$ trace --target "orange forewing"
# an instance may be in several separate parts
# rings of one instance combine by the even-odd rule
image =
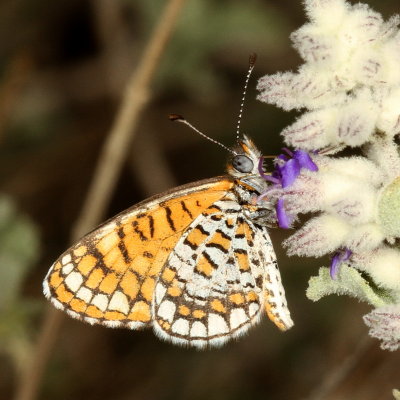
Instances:
[[[58,308],[65,310],[74,317],[84,319],[91,323],[102,323],[112,326],[129,326],[136,329],[151,321],[151,303],[156,280],[165,262],[182,234],[195,219],[215,202],[223,197],[233,187],[233,181],[227,177],[219,177],[209,180],[203,181],[180,187],[144,201],[115,217],[84,237],[75,245],[68,250],[58,259],[50,270],[44,282],[44,292]]]

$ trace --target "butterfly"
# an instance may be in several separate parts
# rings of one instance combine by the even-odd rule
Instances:
[[[132,329],[151,327],[159,337],[176,344],[202,348],[220,346],[229,340],[244,334],[252,326],[258,322],[264,313],[283,331],[293,327],[273,247],[267,229],[275,217],[273,207],[264,197],[268,184],[260,173],[261,153],[247,136],[240,137],[239,130],[246,90],[256,57],[253,53],[249,58],[249,64],[237,126],[237,148],[231,149],[205,135],[180,116],[173,113],[169,119],[183,122],[202,136],[226,149],[231,155],[227,167],[227,175],[188,184],[152,197],[119,214],[88,234],[60,256],[47,273],[43,285],[44,294],[55,306],[75,318],[94,324]]]
[[[257,204],[256,198],[269,186],[259,173],[258,166],[261,154],[249,138],[243,135],[228,162],[226,175],[181,186],[143,201],[106,222],[87,235],[60,256],[50,269],[44,281],[44,295],[59,309],[80,320],[109,327],[135,329],[151,327],[159,337],[177,344],[201,348],[219,346],[231,339],[242,335],[265,314],[282,330],[287,330],[293,325],[287,305],[274,250],[267,230],[273,210],[267,200]]]

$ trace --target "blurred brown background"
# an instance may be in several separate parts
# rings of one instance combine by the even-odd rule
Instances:
[[[156,0],[1,0],[0,5],[0,343],[0,399],[12,399],[34,351],[47,305],[41,291],[41,282],[50,265],[69,245],[71,229],[78,216],[94,171],[99,151],[115,117],[128,78],[137,64],[166,1]],[[266,318],[246,336],[218,350],[200,352],[177,347],[157,339],[150,330],[137,332],[93,327],[65,317],[40,388],[39,399],[175,399],[310,399],[392,399],[391,388],[400,387],[399,354],[380,351],[377,341],[365,340],[367,330],[361,318],[369,308],[349,298],[330,297],[315,304],[305,298],[307,281],[326,260],[287,259],[279,245],[288,232],[271,231],[277,253],[295,328],[282,334]],[[249,88],[241,131],[249,134],[265,154],[277,154],[282,144],[278,133],[296,116],[256,101],[256,80],[264,74],[296,68],[300,61],[287,36],[306,21],[300,1],[234,0],[188,0],[184,6],[176,28],[158,65],[149,103],[140,118],[138,129],[104,219],[167,187],[222,174],[227,153],[182,126],[168,121],[168,113],[180,113],[205,133],[229,146],[234,142],[236,124],[249,53],[258,52],[258,60]],[[375,0],[368,3],[387,18],[400,10],[396,0]],[[323,391],[342,369],[355,364],[329,393]]]

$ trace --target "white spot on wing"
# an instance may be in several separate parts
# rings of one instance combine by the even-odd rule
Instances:
[[[239,326],[246,322],[248,318],[243,308],[236,308],[231,311],[230,317],[230,321],[231,329],[235,329]]]
[[[166,300],[161,303],[161,304],[158,310],[158,316],[167,321],[170,323],[172,322],[175,313],[176,307],[176,306],[173,302]]]
[[[189,277],[185,280],[187,280],[186,287],[186,292],[191,296],[206,298],[208,297],[210,288],[210,279],[207,278],[197,273],[193,273],[193,269],[188,268],[186,269],[190,270],[190,274],[188,274]],[[181,275],[181,271],[179,271],[179,278]]]
[[[90,301],[92,297],[93,294],[92,291],[87,288],[83,286],[78,290],[77,294],[76,292],[76,297],[82,300],[87,303],[90,303]]]
[[[223,253],[220,249],[212,247],[208,247],[207,249],[207,253],[213,262],[218,263],[218,262],[221,258],[222,255],[223,257]]]
[[[64,256],[61,261],[63,265],[67,264],[71,262],[71,256],[72,255],[68,254]]]
[[[122,312],[122,313],[127,315],[129,311],[129,306],[127,298],[121,291],[116,291],[113,295],[110,301],[108,308],[111,310]]]
[[[224,334],[230,331],[223,317],[213,313],[210,313],[208,319],[208,332],[209,336]]]
[[[207,333],[206,328],[204,324],[198,321],[195,321],[192,325],[191,331],[190,332],[190,336],[193,337],[206,337],[207,335]]]
[[[171,328],[172,330],[172,332],[182,335],[187,335],[189,332],[189,321],[185,319],[181,318],[174,322]]]
[[[259,311],[259,305],[256,303],[251,303],[249,306],[249,313],[250,317],[252,317],[258,313]]]
[[[93,298],[91,303],[104,312],[107,308],[108,304],[108,300],[106,296],[103,294],[98,294]]]
[[[70,263],[66,264],[63,268],[62,266],[62,270],[61,270],[64,275],[67,275],[73,270],[74,266],[72,263]]]
[[[70,290],[74,292],[75,292],[79,289],[82,284],[83,280],[83,278],[81,274],[77,272],[71,272],[65,279],[65,283]]]
[[[224,281],[228,280],[231,281],[235,281],[235,280],[237,277],[237,270],[236,266],[227,265],[227,266],[224,271],[225,275]]]
[[[160,304],[166,292],[166,290],[165,286],[160,283],[157,283],[155,290],[155,300],[157,304]]]
[[[254,284],[254,276],[253,276],[248,272],[242,272],[240,276],[240,281],[243,286],[246,286],[246,284]]]

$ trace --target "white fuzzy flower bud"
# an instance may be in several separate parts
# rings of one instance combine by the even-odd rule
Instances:
[[[381,41],[389,40],[395,38],[398,33],[398,26],[400,23],[400,17],[398,14],[394,14],[396,15],[391,16],[388,21],[384,22],[381,27],[379,34]]]
[[[372,252],[366,252],[359,254],[355,254],[352,256],[352,260],[357,269],[366,271],[377,285],[387,289],[396,290],[400,290],[400,251],[396,249],[387,247],[382,247]]]
[[[400,33],[398,29],[400,18],[395,16],[385,23],[382,16],[363,3],[352,5],[342,0],[306,0],[305,6],[311,22],[304,25],[292,34],[293,44],[305,61],[296,73],[282,73],[262,78],[257,86],[261,92],[258,98],[262,101],[275,104],[286,110],[306,108],[310,111],[302,116],[292,125],[281,132],[289,144],[302,149],[313,150],[332,145],[342,144],[355,147],[374,140],[373,134],[378,129],[392,136],[400,133],[400,67]]]
[[[312,24],[305,24],[299,29],[291,34],[291,38],[293,43],[293,47],[297,49],[301,57],[307,62],[318,63],[319,66],[327,68],[333,63],[339,63],[344,53],[340,53],[336,47],[336,41],[330,36],[325,34],[325,32],[322,27]],[[339,55],[339,61],[337,58]]]
[[[330,78],[329,74],[324,74],[310,66],[301,67],[298,74],[288,72],[265,76],[258,81],[257,89],[261,92],[257,99],[266,103],[275,104],[285,110],[299,109],[305,107],[312,109],[316,109],[322,106],[340,104],[344,102],[346,98],[346,93],[334,91],[330,82]]]
[[[366,150],[366,154],[370,160],[374,161],[379,167],[383,175],[387,181],[391,181],[400,176],[400,162],[398,146],[396,144],[391,138],[378,137],[374,139],[374,140]]]
[[[363,90],[358,93],[355,98],[341,109],[335,135],[339,141],[353,147],[358,146],[369,140],[369,139],[374,131],[377,118],[378,110],[372,101],[370,93],[368,90]]]
[[[347,95],[343,90],[337,90],[337,86],[345,87],[353,84],[345,80],[334,82],[332,80],[332,74],[330,70],[325,71],[313,63],[307,63],[300,67],[295,82],[297,82],[298,97],[302,103],[302,107],[306,107],[310,110],[315,110],[324,107],[338,106],[346,101]]]
[[[384,78],[385,66],[382,57],[382,53],[380,49],[372,48],[366,48],[360,47],[355,53],[352,58],[351,63],[351,68],[352,74],[357,81],[361,84],[371,86],[384,82]]]
[[[392,38],[385,43],[383,43],[380,52],[380,58],[382,65],[382,70],[380,76],[380,82],[387,85],[396,86],[400,84],[400,72],[398,67],[400,60],[400,38],[398,34],[396,37]]]
[[[338,112],[338,108],[329,108],[321,110],[308,112],[299,117],[294,123],[283,130],[281,134],[285,137],[285,142],[294,147],[308,150],[319,149],[332,144],[339,144],[339,142],[334,135],[334,129]]]
[[[382,177],[373,163],[360,157],[333,159],[325,156],[313,155],[313,160],[318,167],[319,171],[311,171],[304,169],[290,187],[270,189],[269,196],[270,200],[284,199],[285,209],[290,215],[294,216],[300,213],[323,211],[337,216],[354,225],[368,223],[375,220],[377,213],[376,209],[378,193],[377,189],[381,187]]]
[[[293,83],[296,77],[295,73],[288,72],[284,73],[279,73],[272,75],[266,75],[258,81],[257,88],[261,92],[257,97],[258,100],[271,104],[275,104],[283,109],[288,111],[293,109],[300,108],[296,90],[294,90]]]
[[[381,245],[385,238],[385,236],[382,230],[378,224],[372,223],[362,225],[358,226],[355,226],[351,231],[345,242],[345,247],[350,249],[352,252],[357,253],[367,251],[371,251],[375,249]]]
[[[374,11],[366,4],[359,3],[351,7],[351,12],[346,13],[344,20],[338,32],[339,40],[340,40],[348,45],[357,46],[364,45],[376,39],[381,29],[383,22],[382,16],[378,13]]]
[[[341,107],[328,107],[321,110],[307,112],[298,118],[296,122],[283,130],[282,133],[287,143],[293,146],[308,150],[315,149],[319,149],[329,145],[336,145],[340,143],[344,143],[350,146],[358,146],[369,140],[374,131],[378,113],[378,108],[372,101],[369,90],[361,91],[350,101]]]
[[[349,8],[349,4],[342,0],[305,0],[304,3],[306,12],[311,21],[325,28],[327,32],[338,29],[347,12]]]
[[[398,37],[394,37],[382,42],[382,38],[378,35],[375,39],[371,39],[372,44],[375,40],[375,46],[371,46],[371,44],[357,48],[354,53],[351,60],[352,68],[352,73],[359,83],[368,86],[375,86],[383,84],[389,86],[397,86],[400,82],[400,71],[398,67],[400,60],[400,45]],[[381,36],[387,36],[387,32],[380,32]],[[381,28],[387,28],[387,24],[382,24]],[[391,25],[390,30],[394,29]],[[397,18],[391,20],[397,20]]]
[[[294,255],[314,257],[318,257],[333,252],[343,244],[351,229],[349,225],[339,218],[329,215],[322,215],[312,219],[293,235],[284,241],[283,245],[287,248],[289,255]]]
[[[285,201],[285,209],[289,214],[294,215],[301,213],[314,212],[319,210],[322,205],[322,195],[320,190],[321,184],[320,180],[318,179],[318,175],[309,171],[303,171],[293,184],[289,188],[281,189],[276,193],[279,198],[283,198]]]
[[[400,305],[390,305],[378,308],[372,311],[363,317],[365,323],[370,329],[369,334],[374,337],[382,341],[381,348],[393,351],[397,350],[400,346]]]
[[[381,111],[378,118],[377,123],[377,128],[391,136],[393,136],[400,133],[400,87],[398,87],[393,89],[389,95],[383,99],[381,106]],[[397,68],[399,72],[400,72],[400,68]]]
[[[329,213],[337,215],[352,224],[362,224],[371,221],[375,216],[375,206],[376,192],[370,185],[364,182],[359,182],[347,176],[330,173],[321,173],[319,177],[321,183],[320,190],[322,194],[323,204],[321,209]]]
[[[323,172],[330,172],[337,175],[342,175],[353,178],[356,181],[362,181],[367,182],[375,187],[380,187],[383,181],[383,177],[381,172],[374,163],[367,159],[362,157],[335,158],[321,157],[316,161],[320,171]]]

